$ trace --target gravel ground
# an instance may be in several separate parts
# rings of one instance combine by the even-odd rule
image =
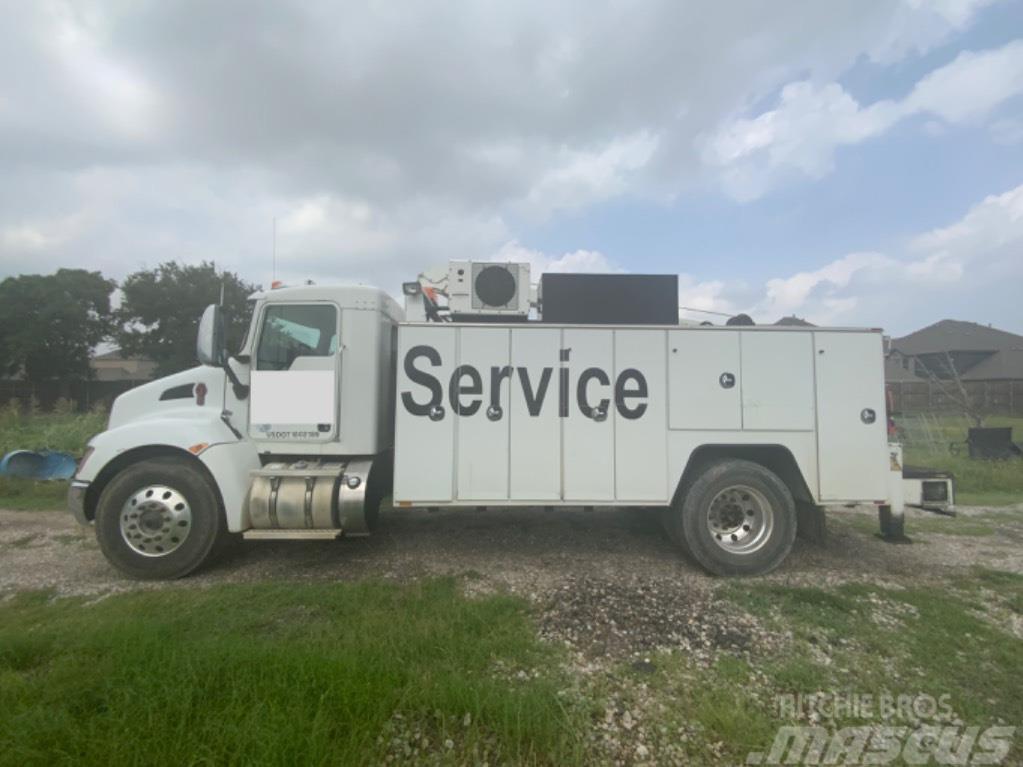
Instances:
[[[249,541],[239,544],[217,564],[179,582],[145,583],[129,580],[112,569],[101,555],[90,528],[81,528],[64,512],[17,512],[0,510],[0,595],[20,590],[49,589],[61,595],[89,595],[158,588],[195,588],[217,583],[289,579],[308,580],[348,580],[373,577],[403,581],[434,575],[463,575],[470,594],[507,590],[540,605],[554,605],[577,621],[544,611],[543,628],[557,635],[563,623],[579,623],[599,605],[622,608],[622,623],[648,625],[655,643],[678,618],[700,613],[721,580],[710,577],[683,557],[665,537],[654,512],[635,509],[585,512],[581,510],[497,509],[480,511],[390,511],[379,532],[370,538],[333,541]],[[783,583],[817,585],[863,580],[885,584],[940,577],[953,570],[976,565],[1023,573],[1023,505],[1002,514],[998,509],[964,508],[960,515],[1001,514],[994,537],[921,533],[910,546],[887,544],[865,531],[873,517],[872,509],[838,509],[830,513],[827,540],[819,544],[799,540],[787,561],[769,579]],[[596,634],[588,632],[585,642],[611,651],[619,643],[610,624]],[[946,517],[909,510],[906,529],[913,538],[913,519],[927,518],[930,525],[956,522]]]

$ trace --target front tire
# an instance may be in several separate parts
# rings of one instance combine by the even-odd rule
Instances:
[[[757,463],[738,459],[724,459],[708,465],[688,486],[680,501],[670,509],[666,520],[676,541],[684,541],[683,550],[712,574],[728,576],[757,575],[768,573],[780,565],[792,548],[796,534],[797,522],[794,500],[788,488],[777,475]]]
[[[132,578],[150,580],[179,578],[189,574],[205,563],[227,537],[226,524],[215,492],[203,473],[182,458],[162,457],[138,462],[121,471],[106,486],[100,496],[96,512],[96,534],[101,550],[111,564]]]

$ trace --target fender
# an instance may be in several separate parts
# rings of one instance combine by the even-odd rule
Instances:
[[[256,447],[250,442],[239,441],[219,416],[219,409],[189,406],[161,411],[159,417],[134,420],[96,435],[89,443],[90,452],[75,477],[74,482],[81,487],[95,482],[112,462],[130,452],[144,450],[151,455],[155,452],[178,452],[197,457],[211,474],[223,503],[230,532],[244,530],[243,504],[250,470],[260,466]],[[146,453],[140,453],[140,461]],[[103,476],[104,483],[110,477]]]

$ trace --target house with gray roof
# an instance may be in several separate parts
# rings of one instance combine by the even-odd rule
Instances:
[[[963,380],[994,380],[1023,379],[1023,336],[972,322],[945,319],[891,342],[892,357],[915,377],[947,380],[957,376]]]
[[[898,404],[897,409],[918,410],[955,410],[954,400],[962,398],[963,389],[972,403],[984,412],[1023,415],[1023,336],[973,322],[945,319],[892,341],[885,365],[885,373],[889,391]]]

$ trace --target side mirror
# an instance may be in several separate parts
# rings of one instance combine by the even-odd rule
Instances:
[[[225,336],[224,321],[220,306],[212,303],[205,310],[200,321],[197,337],[196,351],[199,362],[204,365],[221,367],[225,357]]]

